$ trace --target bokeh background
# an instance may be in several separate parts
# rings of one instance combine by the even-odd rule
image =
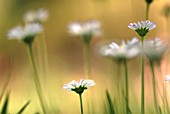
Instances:
[[[59,113],[64,114],[79,114],[79,102],[78,95],[72,92],[68,92],[62,89],[63,84],[70,82],[72,80],[78,80],[85,77],[83,68],[82,43],[80,38],[71,36],[68,32],[68,24],[73,21],[85,21],[91,19],[99,20],[102,25],[102,36],[99,38],[93,39],[90,46],[91,48],[91,74],[97,85],[89,90],[94,92],[91,97],[93,100],[95,105],[94,112],[99,114],[103,114],[105,98],[105,90],[109,89],[113,95],[114,91],[114,78],[113,74],[117,72],[117,65],[99,55],[98,50],[100,44],[104,42],[114,41],[119,42],[123,39],[130,39],[138,35],[126,26],[131,22],[141,21],[145,19],[145,13],[146,5],[144,0],[0,0],[0,73],[0,88],[5,81],[9,70],[10,64],[9,60],[12,56],[14,65],[12,75],[8,89],[10,93],[9,113],[16,113],[16,109],[19,109],[26,101],[31,100],[31,103],[25,111],[26,114],[30,114],[41,110],[40,108],[32,76],[33,74],[26,47],[23,43],[15,41],[8,40],[6,35],[9,29],[19,24],[23,24],[23,15],[29,10],[35,10],[41,8],[46,8],[49,12],[49,17],[48,21],[44,23],[44,32],[45,32],[49,66],[48,74],[46,77],[42,77],[42,83],[47,100],[50,106]],[[157,23],[157,28],[148,33],[148,38],[160,37],[168,41],[167,22],[166,18],[162,14],[163,7],[170,2],[169,0],[154,0],[150,8],[150,20]],[[137,96],[132,99],[131,104],[136,104],[135,111],[139,110],[140,104],[139,105],[140,97],[140,57],[138,57],[133,60],[129,61],[130,89],[134,91],[129,92],[131,96]],[[34,52],[36,56],[37,66],[39,67],[37,51],[36,45],[39,37],[37,37],[34,43]],[[150,95],[151,88],[148,87],[146,94]],[[150,73],[149,67],[146,67],[146,74]],[[84,96],[84,105],[88,99]],[[163,76],[167,73],[164,69]],[[84,95],[85,96],[89,93],[86,91]],[[86,104],[84,109],[87,110]],[[147,81],[151,81],[148,77]],[[151,101],[147,101],[149,105]]]

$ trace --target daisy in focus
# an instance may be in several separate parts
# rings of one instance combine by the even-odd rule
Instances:
[[[148,32],[156,27],[156,24],[153,22],[151,22],[148,20],[144,21],[141,21],[137,23],[133,22],[135,23],[131,23],[128,25],[128,29],[129,28],[136,31],[137,32],[139,36],[143,37],[146,36],[146,35]]]
[[[101,25],[100,22],[96,21],[86,21],[88,22],[81,23],[77,22],[73,22],[68,25],[68,30],[71,35],[79,36],[84,39],[82,40],[86,42],[90,42],[90,41],[92,37],[96,37],[101,35],[101,31],[100,29]]]
[[[26,13],[23,18],[26,23],[36,23],[34,22],[41,23],[45,23],[43,22],[47,21],[49,15],[47,10],[43,8],[39,9],[34,11],[35,10],[33,10],[26,12]]]
[[[86,79],[82,79],[78,81],[78,82],[74,80],[67,84],[64,84],[63,88],[66,90],[71,91],[75,91],[79,96],[80,102],[80,106],[81,114],[84,114],[83,108],[83,104],[82,93],[83,93],[85,89],[87,89],[92,86],[96,85],[94,81],[92,80]]]
[[[64,84],[63,88],[66,90],[70,91],[74,91],[79,94],[83,93],[85,89],[89,89],[88,88],[93,86],[96,85],[94,81],[92,80],[84,79],[79,80],[78,82],[74,80],[67,84]]]

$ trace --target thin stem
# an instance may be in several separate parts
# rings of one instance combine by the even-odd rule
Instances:
[[[118,113],[123,113],[123,109],[125,109],[121,107],[123,107],[122,104],[123,104],[121,90],[121,83],[122,85],[121,80],[121,63],[120,62],[116,62],[117,63],[117,71],[116,78],[112,80],[115,80],[113,82],[114,84],[116,79],[117,93],[117,103],[116,101],[117,105],[117,113],[120,114]],[[114,72],[113,67],[112,70],[113,72],[112,73],[114,77]],[[112,63],[114,63],[115,61],[116,60],[112,60]]]
[[[117,77],[116,75],[117,81],[117,90],[120,95],[120,89],[121,77],[121,63],[117,62]]]
[[[34,78],[34,80],[37,92],[40,102],[42,109],[44,114],[47,114],[45,108],[44,98],[41,86],[39,77],[37,71],[34,58],[32,49],[32,45],[28,45],[30,58],[31,58],[32,65],[34,73],[35,74],[33,78]]]
[[[84,69],[85,77],[86,79],[90,79],[90,55],[89,57],[90,51],[89,46],[89,42],[83,41],[83,53],[84,65]],[[91,111],[91,105],[93,108],[93,105],[91,101],[91,99],[89,103],[89,101],[87,101],[88,113],[92,112]],[[91,92],[88,94],[88,98],[90,96]]]
[[[144,56],[142,53],[142,57],[141,61],[142,65],[141,68],[142,66],[141,77],[141,114],[145,114],[145,89],[144,91],[145,86],[144,75]],[[141,37],[142,43],[142,48],[143,50],[144,41],[144,37]]]
[[[163,111],[164,111],[164,113],[166,114],[166,100],[165,100],[165,96],[164,96],[164,84],[162,83],[162,86],[163,88],[162,88],[162,94],[161,94],[161,91],[158,85],[158,95],[159,95],[158,97],[160,96],[161,97],[162,103],[163,104]],[[158,98],[158,99],[160,99]]]
[[[38,47],[37,45],[38,51],[38,58],[40,66],[40,69],[42,74],[40,75],[44,76],[45,80],[44,78],[45,81],[48,73],[48,59],[47,48],[45,36],[44,32],[42,32],[41,35],[41,37],[38,41]]]
[[[130,113],[129,112],[129,93],[128,80],[128,71],[127,60],[125,58],[124,62],[124,66],[125,70],[124,68],[125,72],[125,89],[126,101],[125,100],[126,104],[126,114]]]
[[[167,101],[167,97],[166,93],[167,95],[166,90],[165,84],[167,84],[163,81],[162,80],[161,78],[162,90],[162,94],[161,96],[160,88],[158,88],[158,90],[160,94],[160,96],[162,100],[164,111],[165,114],[168,113],[168,108],[167,105],[168,107]],[[163,78],[164,78],[161,67],[160,66],[159,64],[158,69],[159,71],[161,76],[163,76]],[[159,87],[159,86],[158,85],[158,87]]]
[[[120,90],[121,76],[121,63],[120,62],[116,62],[117,64],[117,70],[115,71],[117,71],[116,74],[117,72],[116,77],[114,73],[116,72],[114,71],[113,68],[115,60],[112,60],[112,66],[111,71],[113,72],[111,72],[113,76],[113,82],[114,84],[116,80],[116,85],[114,85],[118,87],[117,88],[118,98],[120,95]]]
[[[89,58],[90,60],[89,55],[89,43],[85,42],[83,42],[83,49],[84,63],[84,68],[85,76],[88,80],[90,77],[90,62]]]
[[[122,75],[122,70],[121,72],[122,68],[122,64],[119,62],[117,62],[118,69],[117,70],[117,74],[118,80],[117,78],[118,89],[118,93],[119,103],[118,107],[121,109],[119,110],[120,112],[119,111],[120,114],[125,113],[124,106],[125,108],[124,99],[124,94],[123,90],[124,86],[122,81],[123,81],[121,77]]]
[[[80,106],[81,114],[83,114],[83,103],[82,98],[82,94],[80,92],[79,96],[80,100]]]
[[[167,113],[169,114],[170,113],[168,100],[167,95],[167,86],[165,81],[163,84],[164,91],[164,95],[163,95],[165,99],[165,108],[167,109]]]
[[[157,114],[159,113],[158,108],[157,97],[156,93],[157,95],[156,90],[156,84],[155,80],[156,82],[155,77],[154,68],[154,64],[151,60],[150,62],[150,66],[152,71],[152,82],[153,90],[154,102],[155,110],[156,114]]]
[[[150,4],[147,3],[146,10],[146,20],[150,19],[149,18],[149,12]]]

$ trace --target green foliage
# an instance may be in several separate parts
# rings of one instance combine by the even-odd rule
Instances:
[[[5,93],[8,86],[9,82],[11,78],[12,71],[13,67],[13,59],[10,59],[10,62],[9,73],[6,80],[4,85],[3,86],[0,96],[0,104],[1,102],[1,101]]]
[[[106,90],[106,95],[109,107],[110,114],[115,114],[115,112],[112,100],[111,99],[110,94],[108,90]]]
[[[1,113],[2,114],[7,114],[7,111],[9,99],[9,92],[7,95],[4,103],[3,106]]]
[[[162,110],[160,106],[159,107],[159,114],[162,114]]]
[[[18,114],[22,114],[22,113],[30,103],[30,101],[28,101],[27,103],[26,101],[26,105],[25,103],[17,113]]]

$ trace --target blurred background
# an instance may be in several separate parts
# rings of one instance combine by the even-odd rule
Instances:
[[[145,19],[145,14],[146,4],[144,0],[72,0],[0,0],[0,67],[0,87],[2,86],[9,71],[9,60],[12,56],[14,65],[12,75],[8,89],[10,93],[9,113],[16,113],[16,109],[19,109],[26,101],[31,100],[31,103],[25,111],[26,114],[30,114],[41,110],[38,102],[37,95],[32,77],[33,74],[26,47],[23,43],[7,39],[7,32],[12,28],[17,25],[23,24],[23,16],[27,11],[42,8],[46,8],[49,13],[49,17],[48,21],[44,23],[44,33],[45,31],[47,49],[49,66],[48,74],[46,77],[42,77],[42,84],[46,98],[50,106],[60,114],[79,114],[79,101],[78,96],[73,92],[68,92],[62,89],[63,84],[67,83],[74,79],[78,81],[79,79],[84,78],[82,44],[80,38],[72,36],[68,33],[68,24],[73,21],[85,21],[91,19],[99,20],[101,22],[103,35],[99,38],[93,39],[90,45],[91,49],[91,74],[97,85],[89,89],[95,93],[91,96],[94,101],[95,107],[93,112],[100,114],[104,114],[103,110],[104,106],[103,101],[105,101],[105,90],[108,89],[114,94],[114,78],[113,74],[117,72],[117,65],[112,63],[111,61],[100,56],[98,52],[99,45],[103,42],[115,41],[119,42],[123,39],[129,39],[138,35],[127,27],[129,23],[139,21]],[[157,28],[148,33],[148,38],[160,37],[166,40],[170,37],[167,31],[168,25],[166,18],[162,13],[163,8],[166,4],[170,4],[170,0],[154,0],[150,8],[150,15],[149,19],[157,24]],[[130,88],[131,89],[130,96],[138,96],[132,100],[132,104],[136,104],[136,110],[139,110],[140,104],[139,105],[140,97],[140,56],[128,62],[129,64]],[[37,50],[36,46],[38,39],[37,37],[34,44],[34,52],[37,56]],[[146,67],[146,74],[150,74],[150,69]],[[88,99],[84,96],[84,105]],[[150,87],[148,87],[146,94],[150,91]],[[170,72],[163,71],[163,75]],[[36,58],[38,67],[39,67],[38,58]],[[86,96],[88,91],[83,95]],[[150,81],[150,77],[146,80]],[[86,106],[84,110],[88,110]]]

